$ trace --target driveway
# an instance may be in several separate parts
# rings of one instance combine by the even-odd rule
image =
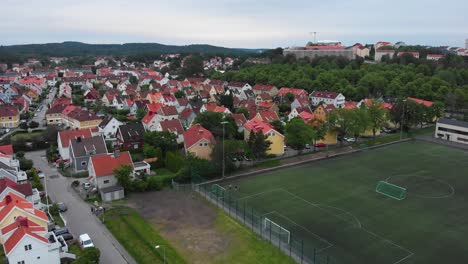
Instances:
[[[66,178],[59,174],[56,168],[52,168],[46,161],[45,155],[45,151],[36,151],[34,152],[27,152],[25,157],[34,161],[34,167],[42,170],[47,175],[47,189],[49,197],[56,202],[63,202],[68,206],[68,211],[63,214],[67,225],[76,239],[81,234],[88,233],[91,237],[96,247],[100,249],[101,253],[100,263],[109,264],[115,264],[136,263],[135,261],[117,241],[100,221],[95,216],[91,214],[90,206],[82,200],[79,196],[71,187],[71,179]]]

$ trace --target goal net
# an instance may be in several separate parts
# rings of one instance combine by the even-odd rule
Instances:
[[[263,228],[266,233],[272,232],[270,233],[284,243],[290,244],[290,231],[289,231],[278,224],[267,218],[264,218],[263,224]]]
[[[211,187],[211,191],[218,199],[221,198],[221,200],[224,196],[225,191],[226,193],[226,189],[218,184],[213,184]]]
[[[406,198],[406,194],[407,192],[406,188],[401,187],[390,183],[385,181],[379,181],[376,187],[376,192],[392,198],[398,200],[402,200]]]

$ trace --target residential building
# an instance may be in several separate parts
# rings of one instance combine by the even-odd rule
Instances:
[[[110,115],[107,115],[99,125],[99,133],[103,136],[105,140],[111,140],[115,139],[116,133],[119,126],[123,125],[123,123],[119,121],[115,118]]]
[[[71,165],[76,173],[77,172],[84,171],[88,169],[89,160],[91,156],[107,154],[107,148],[103,136],[96,136],[92,137],[84,138],[79,137],[70,140],[70,159]]]
[[[427,60],[436,61],[437,61],[444,57],[444,55],[440,54],[428,54],[426,57]]]
[[[255,119],[259,121],[264,121],[262,122],[270,123],[274,121],[279,121],[279,117],[276,112],[267,110],[265,111],[259,111],[254,118]]]
[[[361,45],[363,44],[358,43],[353,46],[353,52],[355,55],[356,56],[363,58],[369,57],[370,53],[370,49],[368,47]]]
[[[0,127],[5,128],[14,128],[18,127],[20,118],[20,114],[18,109],[16,106],[10,105],[0,105]]]
[[[243,132],[244,132],[245,127],[244,127],[247,122],[247,120],[244,114],[230,114],[230,115],[234,120],[234,121],[238,128],[238,132],[242,133]]]
[[[116,133],[116,142],[118,146],[124,149],[137,149],[143,147],[144,141],[144,137],[145,129],[142,123],[134,123],[130,124],[120,125]]]
[[[63,160],[67,160],[70,159],[70,152],[69,148],[71,140],[75,140],[79,137],[83,139],[85,138],[89,138],[93,136],[91,130],[92,129],[84,129],[80,130],[67,130],[59,131],[58,134],[57,140],[58,146],[58,150],[60,155]]]
[[[279,91],[277,87],[275,86],[263,84],[255,84],[252,89],[253,91],[256,95],[263,94],[267,94],[273,97],[277,95]]]
[[[180,113],[179,117],[179,121],[180,120],[184,128],[186,128],[190,127],[192,123],[196,116],[195,112],[190,108],[186,108]]]
[[[436,124],[435,137],[437,138],[458,143],[468,144],[468,122],[445,118],[440,118]]]
[[[159,123],[157,129],[156,127],[156,131],[165,131],[170,132],[176,135],[178,144],[181,144],[184,140],[183,136],[184,130],[180,121],[181,120],[175,119],[171,119],[173,120],[164,120],[160,122]]]
[[[414,57],[415,58],[419,59],[420,54],[418,53],[420,52],[398,52],[397,55],[399,57],[404,56],[402,55],[408,54]]]
[[[316,106],[322,103],[327,104],[325,105],[330,105],[330,104],[335,106],[335,108],[343,108],[345,103],[345,98],[341,93],[331,92],[324,90],[326,91],[316,91],[312,92],[310,96],[310,100],[313,106]]]
[[[390,59],[392,59],[395,53],[395,51],[393,50],[377,50],[376,48],[374,60],[378,62],[382,61],[382,59],[385,55],[386,56]]]
[[[268,137],[265,139],[271,142],[270,148],[266,151],[266,154],[271,155],[284,155],[284,136],[273,128],[273,126],[268,123],[254,119],[252,119],[243,126],[245,127],[244,134],[244,138],[247,142],[249,139],[251,131],[256,134],[260,132]]]
[[[19,195],[13,192],[8,192],[3,198],[0,202],[0,230],[14,222],[16,218],[20,216],[29,218],[42,227],[47,228],[49,220],[46,214],[42,211],[38,209],[35,209],[32,203],[24,198],[23,195]]]
[[[341,45],[312,45],[314,46],[299,47],[295,47],[287,48],[283,50],[283,56],[292,55],[298,59],[302,58],[306,58],[313,59],[319,57],[338,56],[346,58],[350,60],[354,58],[353,49],[348,49]]]
[[[214,137],[210,131],[204,128],[201,125],[197,124],[192,126],[183,134],[184,138],[184,146],[186,154],[191,154],[197,157],[209,160],[211,160],[212,151],[216,143],[216,141]]]
[[[123,165],[129,165],[133,168],[133,162],[130,154],[128,151],[122,152],[117,151],[109,154],[102,155],[92,156],[88,167],[89,177],[90,182],[94,184],[97,188],[99,190],[104,188],[111,187],[118,185],[118,182],[114,175],[114,170],[118,168]],[[133,172],[131,176],[133,178]]]
[[[299,97],[308,98],[308,93],[304,89],[296,88],[288,88],[284,87],[279,90],[278,95],[280,98],[281,99],[285,97],[286,97],[287,94],[293,94],[295,98],[301,98]]]

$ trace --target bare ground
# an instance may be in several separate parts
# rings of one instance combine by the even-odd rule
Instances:
[[[153,192],[132,194],[126,205],[136,209],[146,220],[154,225],[166,239],[170,241],[174,247],[192,263],[213,263],[220,260],[224,254],[228,250],[232,240],[229,234],[223,233],[217,230],[215,221],[218,215],[216,208],[205,201],[197,195],[193,195],[189,192],[178,192],[170,190],[165,190],[157,192]]]

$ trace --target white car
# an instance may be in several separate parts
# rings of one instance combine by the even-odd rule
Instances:
[[[354,138],[344,138],[345,140],[346,141],[351,143],[356,142],[356,139]]]
[[[91,183],[87,182],[83,183],[83,187],[86,191],[87,190],[91,188]]]
[[[94,247],[94,245],[89,235],[87,234],[83,234],[79,236],[79,240],[80,246],[82,249]]]

